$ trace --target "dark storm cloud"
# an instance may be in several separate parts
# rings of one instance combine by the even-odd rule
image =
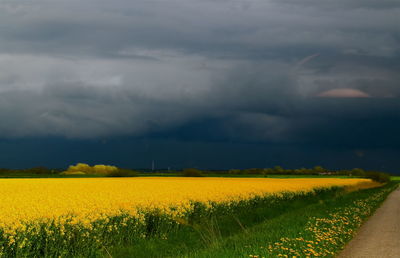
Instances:
[[[354,9],[384,9],[399,8],[399,3],[395,0],[384,0],[380,1],[370,0],[356,0],[348,1],[344,0],[330,1],[306,0],[301,1],[291,0],[282,0],[281,3],[304,6],[315,6],[319,8],[336,9],[347,9],[345,10]]]
[[[388,145],[396,130],[385,129],[390,121],[398,129],[399,117],[394,115],[399,109],[397,102],[400,96],[400,28],[398,24],[400,13],[400,2],[388,0],[291,1],[228,1],[128,1],[60,0],[56,1],[3,1],[0,5],[0,117],[0,132],[3,137],[44,136],[62,136],[76,138],[91,138],[124,135],[182,135],[187,138],[294,143],[298,144],[325,142],[333,145],[340,139],[352,146],[367,145],[369,136],[373,146]],[[333,89],[355,89],[371,97],[362,101],[357,99],[337,100],[317,99],[320,94]],[[195,129],[195,125],[205,125],[205,120],[212,129],[205,133]],[[346,128],[355,133],[346,134]]]
[[[121,1],[86,1],[17,1],[2,3],[1,23],[8,25],[1,28],[3,48],[9,51],[41,51],[47,53],[56,53],[106,55],[122,55],[134,52],[136,48],[177,49],[191,53],[196,52],[221,56],[244,56],[262,52],[274,54],[276,49],[287,50],[294,47],[298,49],[324,49],[332,51],[358,51],[375,54],[386,54],[397,48],[395,38],[399,31],[397,24],[398,4],[387,10],[363,8],[360,1],[328,1],[335,6],[359,6],[355,12],[353,8],[343,8],[339,10],[324,9],[325,1],[310,1],[306,4],[294,4],[288,5],[279,1]],[[379,1],[367,1],[380,6]],[[294,50],[290,55],[296,55]]]

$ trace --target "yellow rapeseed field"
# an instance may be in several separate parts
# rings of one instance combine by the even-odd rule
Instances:
[[[62,218],[74,218],[70,223],[79,223],[88,225],[96,220],[125,213],[138,217],[144,211],[158,209],[172,216],[178,217],[191,209],[192,202],[201,202],[207,205],[211,202],[228,203],[251,198],[255,196],[263,196],[271,194],[278,195],[284,192],[309,192],[316,188],[322,188],[338,186],[364,187],[375,183],[367,179],[333,179],[328,178],[312,179],[278,179],[256,178],[147,178],[100,178],[58,179],[0,179],[0,227],[7,233],[23,227],[28,223],[36,221],[42,222],[51,221],[62,222]]]

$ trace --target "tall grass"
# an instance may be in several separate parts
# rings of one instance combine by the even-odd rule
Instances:
[[[398,185],[398,183],[391,182],[382,187],[358,191],[347,194],[341,194],[298,209],[294,209],[289,212],[248,228],[246,234],[236,234],[224,239],[223,243],[216,247],[194,250],[183,257],[289,257],[335,257],[336,255],[354,235],[360,226],[375,210]]]
[[[201,250],[207,250],[211,248],[218,248],[224,245],[225,239],[237,234],[242,234],[246,237],[250,228],[268,220],[273,219],[280,216],[301,208],[332,198],[342,193],[344,189],[338,188],[333,188],[329,189],[320,189],[313,193],[301,194],[285,194],[281,196],[272,196],[261,198],[255,198],[250,201],[238,203],[234,206],[218,206],[211,210],[207,210],[202,204],[198,204],[194,212],[187,217],[187,220],[179,222],[179,225],[168,232],[164,232],[163,238],[157,238],[155,237],[143,239],[136,243],[126,243],[120,246],[115,246],[112,250],[111,254],[116,257],[166,257],[191,256],[194,251]]]

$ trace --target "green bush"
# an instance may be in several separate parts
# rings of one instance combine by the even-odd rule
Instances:
[[[227,172],[230,174],[237,175],[242,174],[242,171],[239,169],[231,169]]]
[[[367,172],[365,172],[365,177],[381,183],[385,183],[390,181],[390,175],[386,173],[381,172],[369,171]]]
[[[264,170],[260,168],[249,168],[251,169],[246,169],[244,170],[244,174],[255,175],[260,174],[264,174]]]
[[[88,164],[82,163],[77,163],[79,164],[68,166],[70,167],[66,170],[64,174],[73,174],[77,172],[83,172],[84,174],[93,175],[107,176],[114,173],[117,173],[118,169],[120,169],[115,166],[105,165],[101,165],[89,166]]]

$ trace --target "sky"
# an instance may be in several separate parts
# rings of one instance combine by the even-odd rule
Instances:
[[[64,168],[73,163],[106,164],[135,168],[149,168],[154,159],[157,168],[174,168],[194,167],[208,169],[221,169],[282,166],[286,168],[309,167],[320,165],[333,169],[343,169],[356,167],[400,173],[400,4],[397,0],[178,0],[1,0],[0,9],[0,167],[20,168],[38,166]]]

